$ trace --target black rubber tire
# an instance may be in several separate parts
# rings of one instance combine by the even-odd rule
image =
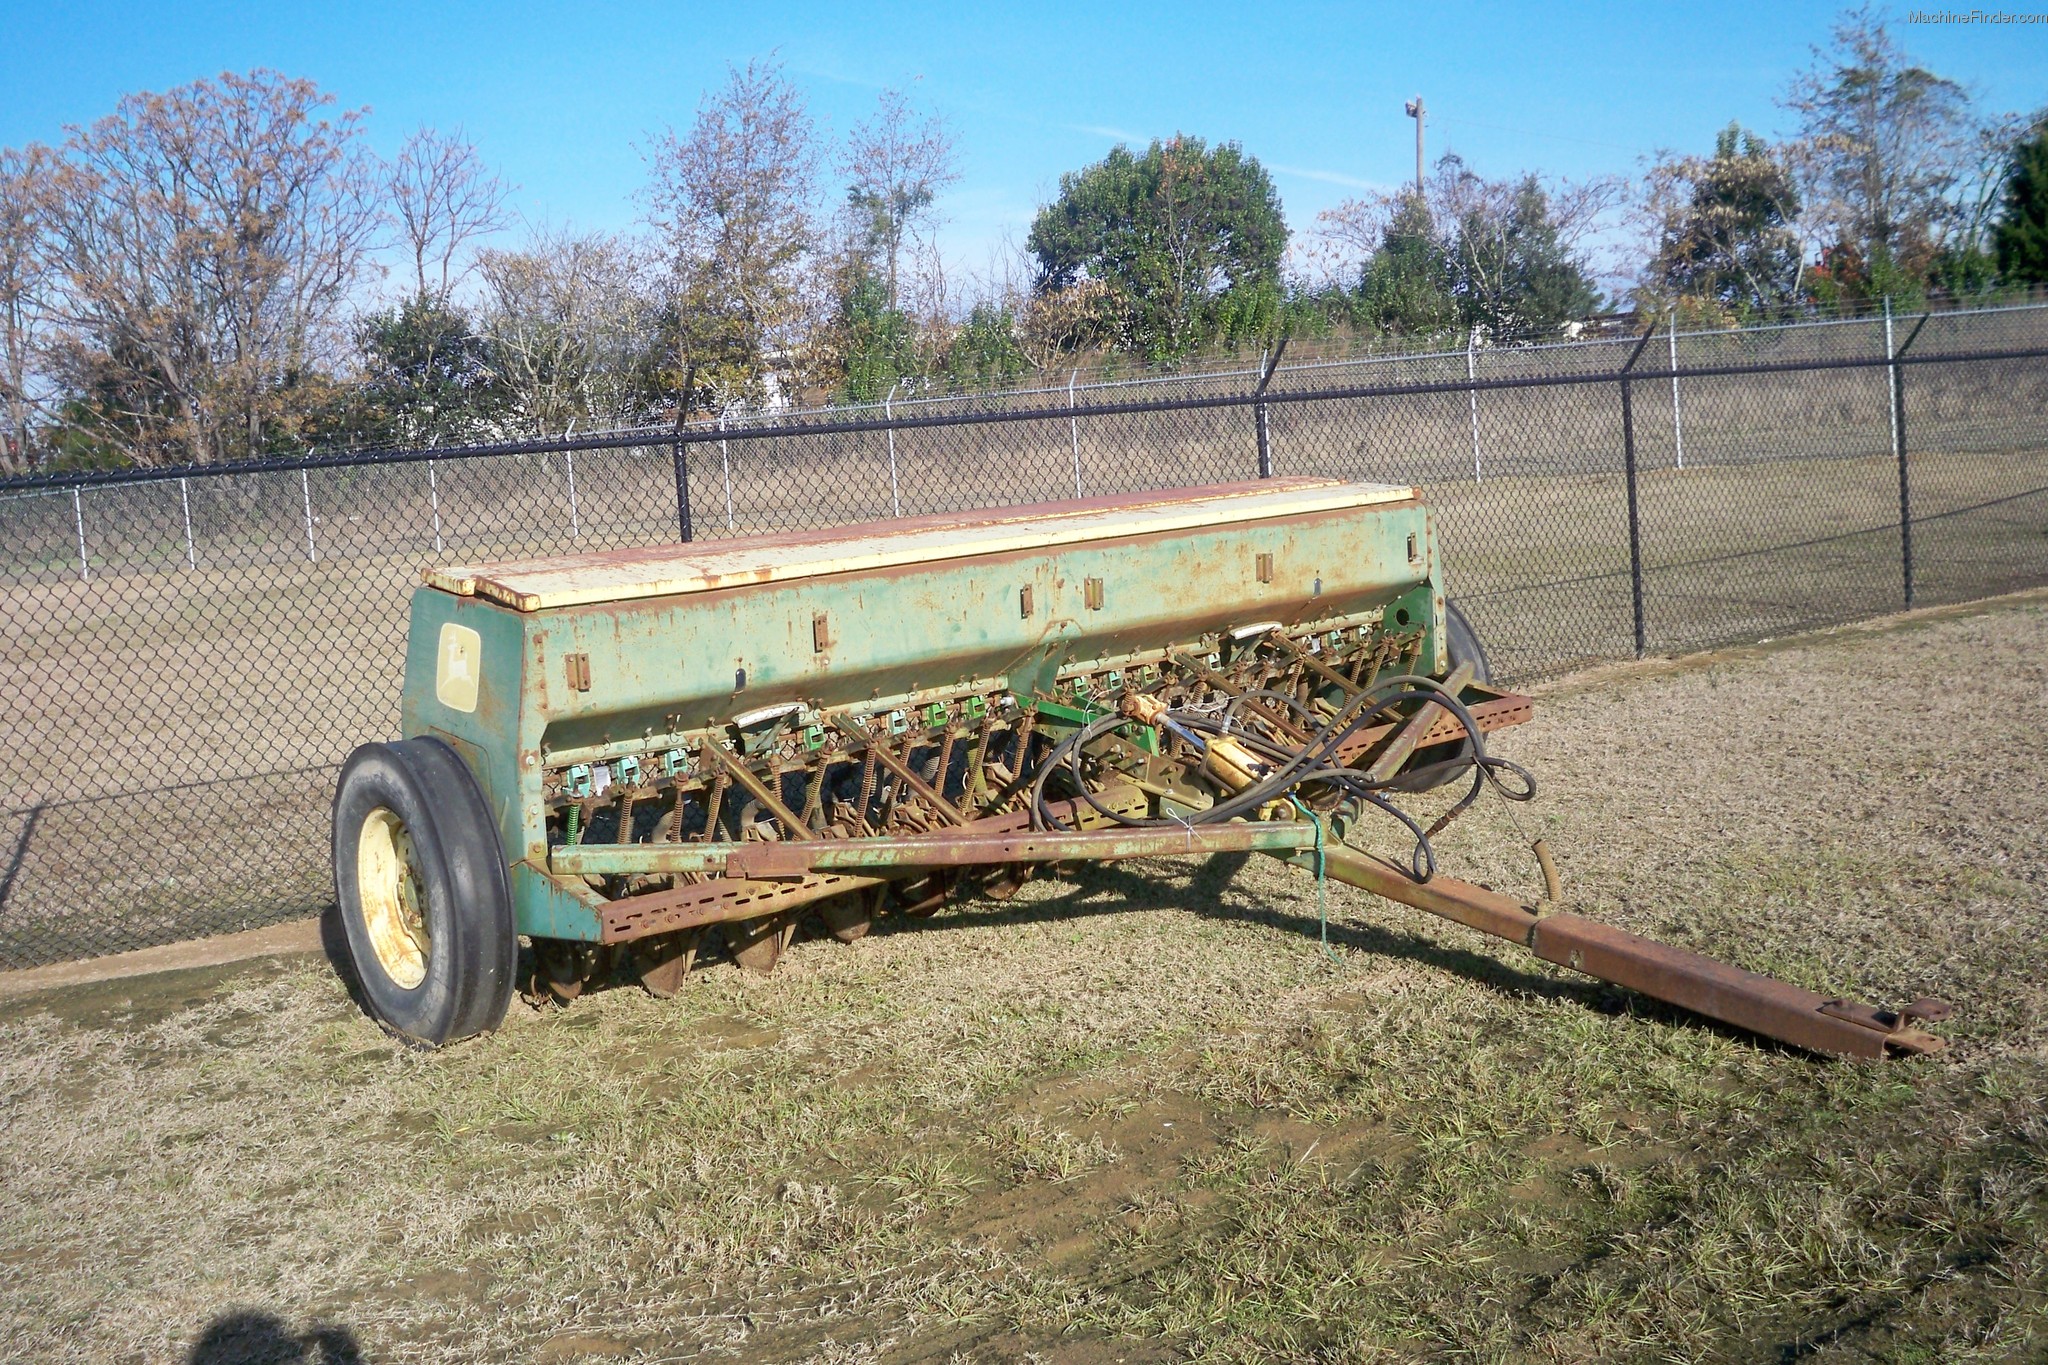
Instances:
[[[1469,660],[1474,666],[1474,680],[1481,683],[1491,683],[1490,665],[1483,645],[1468,618],[1453,602],[1445,601],[1446,643],[1450,666],[1453,670]]]
[[[438,1046],[499,1027],[514,988],[518,949],[507,868],[486,799],[472,772],[451,747],[435,738],[361,745],[346,760],[337,785],[333,810],[333,866],[339,918],[360,1001],[372,1018],[396,1035],[421,1045]],[[429,943],[423,979],[408,989],[387,972],[371,942],[358,883],[358,850],[365,822],[379,807],[396,815],[412,845],[412,862]]]
[[[1428,752],[1428,761],[1413,766],[1391,785],[1392,790],[1410,793],[1432,790],[1462,778],[1469,770],[1462,766],[1471,751],[1470,741],[1461,739],[1454,745],[1440,745]],[[1473,665],[1473,680],[1482,683],[1491,683],[1490,665],[1482,643],[1467,617],[1456,605],[1445,600],[1445,641],[1450,672],[1469,662]]]

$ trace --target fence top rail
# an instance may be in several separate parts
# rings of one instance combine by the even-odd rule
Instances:
[[[913,394],[892,400],[895,408],[1116,389],[1253,377],[1264,373],[1260,365],[1220,364],[1213,368],[1194,368],[1168,373],[1141,373],[1122,378],[1095,377],[1076,383],[1043,382],[1002,389]],[[1734,338],[1761,333],[1866,326],[1883,321],[1883,312],[1875,304],[1864,310],[1827,316],[1749,323],[1736,327],[1701,327],[1677,330],[1676,338]],[[1435,360],[1458,360],[1467,354],[1466,346],[1447,349],[1423,349],[1315,357],[1278,365],[1276,373],[1296,373]],[[1509,355],[1563,351],[1587,351],[1635,344],[1639,331],[1541,341],[1531,340],[1480,341],[1477,348],[1488,354]],[[2028,299],[2019,302],[1932,309],[1930,315],[1948,318],[2048,310],[2048,300]],[[883,402],[795,410],[803,415],[885,408]],[[750,413],[733,420],[754,420],[775,414]]]
[[[188,478],[221,478],[326,469],[643,448],[680,449],[692,445],[936,428],[1139,415],[1148,413],[1406,397],[1433,394],[1587,386],[1630,380],[1700,379],[1915,365],[1951,365],[2048,358],[2048,345],[1886,356],[1882,354],[1621,370],[1611,369],[1381,384],[1338,385],[1304,389],[1245,389],[1221,393],[933,413],[886,412],[881,418],[836,416],[880,407],[811,410],[826,420],[784,420],[762,425],[734,425],[713,420],[689,424],[619,428],[562,436],[413,449],[374,448],[262,460],[0,477],[0,493],[8,495],[165,482]],[[1650,333],[1593,342],[1587,346],[1613,346],[1617,340],[1641,344]],[[1047,390],[1066,399],[1067,389]]]

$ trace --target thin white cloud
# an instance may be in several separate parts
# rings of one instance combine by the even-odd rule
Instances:
[[[1149,143],[1150,139],[1144,135],[1111,126],[1084,124],[1067,124],[1061,125],[1072,131],[1124,143]]]
[[[1363,190],[1383,191],[1390,187],[1380,183],[1353,176],[1330,171],[1268,163],[1268,167],[1273,173]]]
[[[792,62],[786,67],[790,72],[835,84],[867,90],[882,91],[891,88],[888,84],[864,75],[853,75],[821,64]],[[901,88],[905,83],[899,82],[897,88]]]

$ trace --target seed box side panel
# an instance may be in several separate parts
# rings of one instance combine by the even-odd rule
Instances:
[[[1442,626],[1429,521],[1411,489],[1292,481],[1209,493],[1191,504],[1156,499],[1138,508],[1077,503],[1029,518],[992,515],[963,526],[934,525],[935,518],[815,536],[722,543],[699,555],[691,546],[437,573],[413,598],[403,719],[405,734],[447,738],[476,771],[496,815],[512,875],[521,933],[596,940],[600,898],[546,872],[549,840],[543,775],[569,761],[660,763],[664,745],[723,731],[735,718],[785,707],[872,714],[990,690],[1047,700],[1062,674],[1177,647],[1262,621],[1292,626],[1381,615],[1428,634],[1422,657],[1440,670]]]

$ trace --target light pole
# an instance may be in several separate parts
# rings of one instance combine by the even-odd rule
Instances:
[[[1416,120],[1416,163],[1415,186],[1418,197],[1424,194],[1424,138],[1425,108],[1423,98],[1419,95],[1405,105],[1405,113]]]

